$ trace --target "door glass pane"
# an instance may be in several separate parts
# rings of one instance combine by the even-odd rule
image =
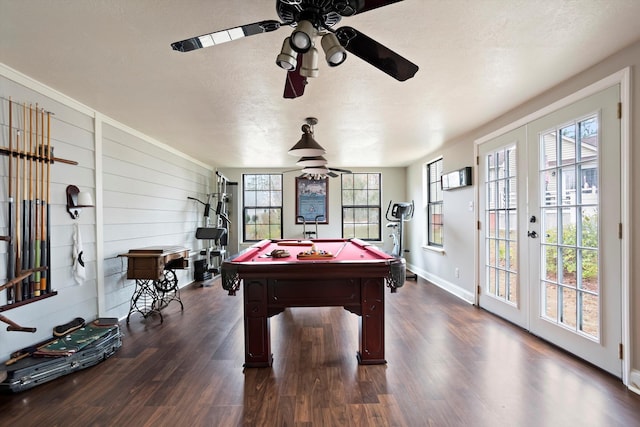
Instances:
[[[570,125],[560,129],[561,142],[558,146],[563,165],[568,164],[575,164],[576,154],[576,139],[575,124]]]
[[[557,254],[558,250],[557,246],[553,245],[543,245],[542,270],[542,277],[548,281],[557,282],[557,264],[558,266],[557,258]]]
[[[599,202],[598,185],[598,115],[592,116],[563,125],[540,135],[540,169],[539,173],[542,227],[543,233],[541,243],[542,271],[540,316],[569,330],[595,338],[599,338],[600,294],[598,267],[598,206]]]
[[[516,148],[514,144],[494,151],[485,156],[486,174],[484,185],[486,197],[486,204],[484,216],[487,227],[485,234],[485,244],[486,252],[485,257],[486,283],[484,293],[499,300],[512,305],[516,305],[518,293],[518,271],[517,212],[517,203]]]
[[[591,336],[599,336],[599,299],[597,295],[582,292],[582,303],[580,304],[581,310],[581,331]]]
[[[577,300],[576,302],[577,293],[569,289],[563,288],[562,299],[562,317],[561,322],[566,326],[568,326],[574,330],[577,324],[576,313]]]
[[[557,213],[556,209],[543,209],[541,217],[542,219],[542,230],[543,234],[541,237],[543,243],[557,243]]]
[[[557,291],[558,287],[556,285],[544,282],[541,283],[542,287],[541,298],[544,303],[542,306],[544,311],[542,313],[542,317],[548,320],[553,321],[557,321],[557,314],[558,298]]]

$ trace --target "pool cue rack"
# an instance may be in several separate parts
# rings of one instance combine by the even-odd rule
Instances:
[[[0,237],[8,245],[6,282],[0,284],[0,291],[6,290],[6,304],[0,307],[1,312],[53,296],[58,293],[51,288],[50,260],[51,248],[50,229],[50,167],[55,162],[77,165],[75,161],[54,157],[51,142],[51,117],[53,113],[32,105],[14,103],[9,97],[8,102],[8,132],[3,140],[9,142],[0,147],[0,155],[8,157],[8,173],[6,177],[8,198],[6,202],[8,209],[6,228],[8,234]],[[9,330],[18,330],[11,324]]]

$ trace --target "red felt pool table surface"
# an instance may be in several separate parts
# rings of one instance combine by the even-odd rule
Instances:
[[[222,265],[222,287],[234,296],[242,281],[244,289],[245,367],[263,367],[272,365],[269,330],[269,318],[290,307],[341,306],[360,317],[360,348],[356,355],[360,364],[377,364],[386,363],[384,356],[384,288],[392,274],[392,268],[404,267],[404,260],[387,254],[373,245],[358,239],[313,239],[316,251],[332,253],[331,257],[319,259],[298,259],[298,253],[311,250],[311,245],[289,240],[265,240],[224,261]],[[275,258],[270,255],[274,249],[285,249],[291,254],[285,258]]]
[[[275,263],[310,262],[359,262],[368,261],[383,262],[395,258],[379,249],[374,245],[358,239],[317,239],[312,241],[288,240],[268,240],[262,241],[237,255],[231,262],[235,264],[249,262]],[[313,243],[317,251],[323,251],[334,256],[320,259],[298,259],[297,255],[311,250],[311,245],[305,242]],[[291,256],[283,258],[274,258],[269,255],[275,249],[286,250]]]

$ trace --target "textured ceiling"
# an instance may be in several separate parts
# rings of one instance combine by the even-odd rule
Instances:
[[[221,0],[0,0],[0,62],[65,94],[106,115],[206,163],[222,167],[290,167],[297,161],[285,152],[299,140],[305,117],[318,117],[314,138],[326,149],[330,167],[404,166],[448,141],[500,115],[639,39],[640,0],[407,0],[344,19],[336,27],[350,25],[417,64],[421,68],[413,79],[400,83],[351,54],[340,67],[330,68],[321,60],[319,77],[309,82],[302,98],[283,99],[285,72],[274,63],[290,27],[187,53],[172,51],[170,43],[185,38],[266,19],[277,19],[274,0],[239,1]]]

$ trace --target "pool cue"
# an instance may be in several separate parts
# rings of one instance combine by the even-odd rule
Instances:
[[[38,108],[36,108],[36,126],[35,141],[33,149],[34,175],[34,188],[35,204],[33,213],[34,217],[34,234],[33,238],[34,242],[34,268],[38,269],[41,265],[40,253],[40,238],[39,227],[41,226],[40,221],[40,209],[41,197],[38,177],[39,167],[39,158],[37,154],[38,141],[43,131],[42,128],[42,122],[40,122],[40,126],[38,126],[38,119],[40,115]],[[40,296],[40,287],[41,275],[39,270],[36,270],[34,274],[34,297]]]
[[[20,349],[10,354],[11,359],[5,361],[5,365],[9,366],[22,359],[30,356],[34,353],[39,349],[59,339],[58,337],[52,337],[54,338],[49,338],[34,345]]]
[[[20,182],[21,174],[22,174],[21,169],[22,162],[20,160],[20,140],[24,138],[24,121],[21,129],[18,129],[16,137],[16,263],[15,274],[17,278],[22,271],[22,205],[20,201],[22,196],[22,186]],[[14,285],[13,289],[15,297],[13,301],[18,302],[22,301],[22,279]]]
[[[20,195],[20,162],[19,149],[21,132],[18,128],[16,138],[16,201],[15,205],[16,217],[15,228],[16,246],[15,253],[16,251],[15,268],[14,273],[16,277],[20,274],[22,265],[21,260],[21,227],[20,220],[21,222],[20,201],[19,203]],[[21,283],[17,282],[14,286],[14,302],[18,302],[22,300]]]
[[[28,172],[27,157],[28,141],[31,131],[30,126],[28,133],[26,133],[27,123],[27,107],[24,103],[24,122],[25,134],[23,138],[23,147],[24,147],[22,160],[23,166],[22,183],[23,187],[22,226],[22,240],[23,244],[22,253],[22,271],[25,271],[29,269],[30,260],[29,239],[29,213],[28,190]],[[23,280],[22,287],[22,299],[23,301],[29,298],[29,277],[27,277]]]
[[[45,233],[46,227],[45,218],[46,204],[47,204],[45,192],[45,159],[44,120],[44,108],[42,111],[42,140],[40,148],[40,157],[41,175],[40,173],[41,181],[41,200],[40,213],[41,217],[40,222],[41,225],[40,230],[40,266],[45,267],[40,274],[40,293],[42,294],[46,293],[47,272],[46,255],[46,237]]]
[[[45,249],[46,253],[45,260],[45,264],[47,267],[46,293],[51,293],[51,252],[50,248],[51,240],[50,232],[51,226],[50,208],[51,192],[51,164],[53,160],[51,149],[51,140],[50,136],[51,122],[51,113],[47,110],[47,146],[46,151],[47,159],[46,164],[47,162],[46,197],[47,201],[46,210],[46,242]]]
[[[333,258],[338,257],[338,256],[345,247],[346,246],[348,242],[344,242],[342,246],[339,249],[334,256],[335,257]]]
[[[36,226],[35,221],[34,178],[33,174],[34,170],[34,156],[33,158],[34,138],[37,142],[37,134],[38,130],[37,115],[38,104],[36,104],[35,111],[30,104],[29,111],[30,123],[29,153],[28,158],[29,170],[28,174],[29,190],[29,228],[28,232],[29,236],[29,269],[31,270],[35,269],[35,230]],[[30,299],[35,296],[35,273],[29,277],[28,294]],[[35,115],[35,122],[33,119]]]
[[[10,280],[15,277],[15,267],[14,250],[15,252],[14,232],[13,228],[15,223],[13,204],[13,128],[13,116],[12,112],[13,108],[13,103],[10,96],[9,99],[9,138],[8,175],[9,179],[8,186],[8,236],[7,269],[7,279]],[[13,286],[7,288],[6,297],[7,295],[7,304],[14,304],[14,291]]]

